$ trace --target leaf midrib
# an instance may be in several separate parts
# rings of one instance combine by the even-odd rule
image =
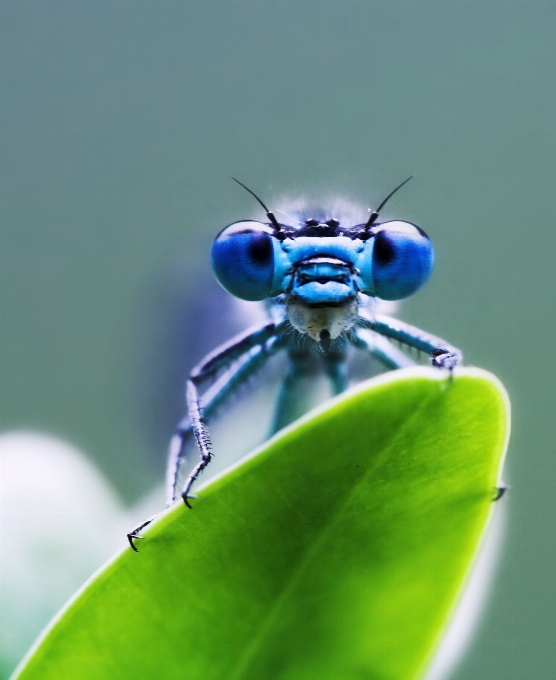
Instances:
[[[359,488],[371,474],[374,474],[388,456],[393,448],[405,432],[420,415],[424,409],[441,396],[440,394],[433,394],[422,402],[409,418],[398,427],[395,434],[377,457],[374,462],[353,486],[342,502],[338,505],[335,513],[330,515],[330,519],[322,524],[318,534],[299,561],[297,567],[291,570],[291,575],[284,583],[280,593],[270,608],[266,610],[262,618],[261,623],[251,641],[237,661],[231,673],[227,675],[227,680],[240,680],[246,675],[242,675],[248,668],[250,662],[254,659],[263,639],[267,637],[276,618],[284,602],[304,572],[307,565],[329,535],[345,508],[349,503]]]

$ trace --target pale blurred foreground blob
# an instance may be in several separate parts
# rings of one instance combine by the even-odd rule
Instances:
[[[75,447],[49,436],[26,432],[15,432],[0,435],[0,538],[1,544],[0,599],[0,677],[6,677],[19,661],[45,625],[86,579],[122,546],[126,532],[136,519],[145,515],[144,506],[129,514],[100,471]],[[160,499],[152,505],[160,506]]]

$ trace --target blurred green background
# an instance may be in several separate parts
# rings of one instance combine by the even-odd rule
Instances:
[[[233,174],[251,186],[272,206],[280,196],[343,194],[372,207],[410,173],[416,177],[388,208],[390,215],[416,222],[432,236],[437,252],[436,272],[424,290],[404,305],[400,316],[463,347],[467,363],[490,369],[505,383],[513,402],[513,428],[506,477],[513,487],[509,500],[509,533],[494,592],[477,636],[456,675],[457,680],[492,678],[544,680],[555,677],[556,470],[553,439],[556,251],[552,203],[556,172],[556,4],[552,2],[259,1],[21,2],[2,0],[2,65],[1,430],[24,428],[57,435],[88,452],[126,501],[131,504],[163,478],[166,440],[183,407],[182,381],[189,365],[235,329],[209,272],[209,248],[214,234],[229,222],[254,215],[253,201],[228,179]]]

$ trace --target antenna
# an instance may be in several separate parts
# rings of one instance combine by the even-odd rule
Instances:
[[[233,180],[241,186],[253,196],[262,207],[265,211],[268,218],[272,224],[275,230],[280,231],[281,227],[273,213],[272,213],[258,196],[250,189],[244,184],[235,178],[231,177]]]
[[[410,176],[394,189],[381,203],[377,209],[372,212],[367,221],[364,228],[366,230],[368,230],[376,220],[380,212],[389,199],[414,176]]]

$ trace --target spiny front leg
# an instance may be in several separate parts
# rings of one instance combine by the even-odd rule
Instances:
[[[201,472],[207,467],[213,457],[211,441],[205,415],[214,410],[218,404],[231,394],[275,352],[281,348],[281,340],[284,324],[278,325],[270,323],[240,335],[210,354],[194,368],[187,383],[186,395],[190,421],[201,457],[200,461],[187,478],[182,494],[185,505],[191,509],[189,501],[191,488]],[[229,369],[205,396],[210,395],[203,413],[198,387],[208,379],[212,379],[221,369]]]
[[[192,429],[187,417],[180,424],[171,440],[169,448],[169,461],[168,465],[166,490],[167,500],[166,504],[168,508],[174,502],[173,491],[176,485],[180,465],[184,458],[186,445],[186,441],[191,435]],[[134,543],[135,540],[141,540],[145,538],[138,533],[151,523],[159,514],[155,514],[147,519],[127,534],[127,538],[131,547],[135,552],[139,552]]]
[[[354,347],[367,353],[376,358],[389,370],[393,370],[415,365],[414,361],[391,343],[388,339],[375,332],[366,329],[366,331],[356,331],[348,336],[348,340]]]
[[[408,346],[429,354],[433,366],[447,369],[451,372],[462,360],[462,355],[461,351],[440,338],[411,325],[385,315],[377,315],[373,319],[363,316],[358,320],[362,326],[384,336],[402,343]]]
[[[273,323],[266,323],[237,336],[212,352],[199,364],[194,368],[187,383],[187,399],[189,414],[180,424],[170,444],[166,489],[168,508],[174,502],[180,467],[185,457],[186,440],[193,432],[201,453],[201,460],[188,477],[182,495],[185,504],[190,508],[189,499],[191,486],[212,459],[211,442],[200,401],[198,386],[205,381],[214,379],[218,372],[225,370],[224,374],[206,391],[203,397],[205,402],[204,413],[209,416],[244,383],[246,379],[260,368],[272,354],[281,348],[283,326],[277,326]],[[154,520],[155,515],[144,522],[127,535],[128,539],[133,550],[138,552],[133,540],[144,538],[138,533]]]
[[[189,499],[192,498],[189,493],[193,484],[196,480],[201,472],[206,468],[213,458],[212,445],[207,424],[202,415],[199,395],[196,383],[199,377],[193,375],[187,382],[187,404],[192,427],[201,457],[200,461],[195,467],[188,477],[182,493],[182,498],[186,506],[191,509]]]
[[[180,470],[182,465],[186,461],[187,439],[193,439],[193,429],[188,416],[182,420],[170,442],[169,446],[165,488],[166,492],[166,507],[169,508],[174,503],[176,494]]]

